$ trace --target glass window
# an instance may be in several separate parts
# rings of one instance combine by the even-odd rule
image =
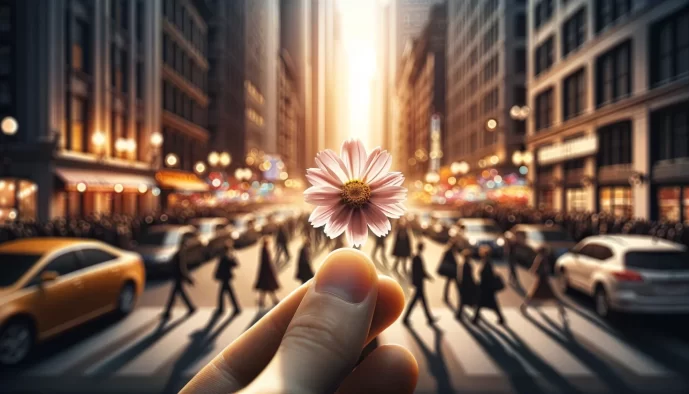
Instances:
[[[626,267],[630,268],[646,270],[659,270],[663,271],[682,270],[689,270],[689,256],[686,252],[672,251],[647,251],[638,251],[625,253],[625,263]]]
[[[84,152],[84,141],[86,132],[87,118],[87,114],[86,101],[79,97],[72,97],[71,107],[71,113],[72,117],[71,121],[70,150],[77,152]]]
[[[57,272],[60,276],[69,274],[79,269],[78,257],[76,252],[68,252],[55,258],[45,267],[43,271],[53,271]]]
[[[689,157],[689,118],[687,114],[689,111],[689,102],[685,102],[656,111],[651,115],[652,126],[655,131],[653,135],[653,148],[654,162]]]
[[[0,261],[3,261],[0,265],[0,288],[11,286],[30,270],[38,260],[42,257],[41,255],[23,254],[0,253]]]
[[[89,248],[81,250],[81,254],[83,258],[83,262],[86,267],[92,266],[116,259],[118,257],[101,249]]]
[[[582,188],[578,188],[574,189],[566,189],[566,200],[567,212],[583,212],[588,210],[588,189]]]
[[[10,5],[0,5],[0,32],[6,33],[12,30],[12,9]]]
[[[543,210],[550,210],[554,208],[554,191],[551,189],[544,189],[539,191],[538,201],[539,203],[539,208]]]
[[[689,187],[685,187],[683,196],[684,196],[683,206],[684,214],[684,221],[685,223],[689,223]]]
[[[679,187],[666,187],[659,189],[658,194],[659,216],[661,220],[678,221],[680,220],[680,195],[681,191]]]
[[[570,119],[582,113],[584,109],[586,93],[585,90],[586,85],[585,76],[585,69],[581,68],[569,76],[565,78],[564,82],[563,97],[564,120]]]
[[[689,70],[689,6],[677,12],[666,18],[655,23],[651,27],[651,42],[658,44],[651,46],[651,82],[654,87],[660,86],[685,75]]]
[[[180,233],[176,231],[167,232],[161,231],[146,234],[139,240],[139,244],[143,245],[162,246],[169,246],[178,245],[180,238]]]
[[[599,201],[600,211],[612,214],[616,217],[633,217],[633,209],[632,192],[630,187],[622,186],[617,186],[615,187],[602,187],[599,191]]]
[[[586,29],[586,18],[585,7],[583,7],[566,21],[563,26],[562,43],[562,56],[565,56],[582,45],[585,39]]]
[[[619,45],[600,56],[597,60],[596,65],[596,88],[597,106],[601,107],[627,97],[631,94],[631,43],[628,41]]]
[[[553,119],[553,89],[549,88],[536,96],[535,101],[536,106],[535,113],[536,131],[548,128],[552,125]]]

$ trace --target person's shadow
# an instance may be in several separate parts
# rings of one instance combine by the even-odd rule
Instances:
[[[207,355],[214,347],[212,346],[217,338],[231,323],[239,314],[235,312],[222,322],[217,328],[213,329],[222,316],[219,314],[213,314],[203,328],[196,331],[190,335],[191,341],[175,362],[173,366],[166,384],[162,393],[177,393],[186,382],[183,375],[186,369],[192,365],[197,360]]]
[[[489,331],[483,330],[471,323],[467,323],[464,318],[458,321],[471,336],[477,344],[482,347],[485,351],[495,362],[502,371],[509,382],[514,392],[522,394],[538,394],[544,392],[541,388],[529,374],[525,366],[498,341]]]
[[[526,320],[532,324],[588,367],[591,371],[595,372],[601,381],[608,386],[611,392],[618,392],[633,393],[634,389],[627,384],[605,361],[601,359],[578,343],[569,329],[568,325],[559,326],[548,316],[540,311],[537,311],[550,328],[547,327],[532,316],[528,314],[525,315]]]
[[[406,326],[410,333],[425,357],[430,371],[435,378],[437,385],[436,392],[440,394],[447,393],[453,393],[454,391],[450,380],[449,375],[442,352],[442,342],[443,332],[437,326],[430,326],[434,333],[434,351],[431,351],[426,345],[415,330],[410,326]]]

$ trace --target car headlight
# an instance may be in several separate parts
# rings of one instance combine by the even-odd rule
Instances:
[[[476,246],[477,242],[476,239],[472,238],[468,238],[470,239],[468,240],[470,245],[472,246]]]
[[[449,236],[452,237],[456,236],[458,233],[458,229],[454,226],[450,228],[448,234],[449,232]]]
[[[504,246],[505,242],[503,238],[498,238],[496,242],[497,245],[500,246]]]
[[[421,227],[424,231],[425,230],[428,228],[428,225],[424,223],[424,224],[421,225]]]
[[[257,232],[261,232],[263,229],[263,227],[259,225],[258,225],[254,227],[255,231]]]
[[[231,234],[232,239],[236,240],[239,239],[240,234],[239,233],[239,232],[235,230],[236,231],[232,231]]]
[[[154,257],[154,261],[159,262],[166,262],[170,260],[171,260],[174,255],[174,253],[167,253],[165,254],[161,254]]]
[[[438,224],[435,224],[433,228],[435,232],[441,232],[443,228],[442,225]]]

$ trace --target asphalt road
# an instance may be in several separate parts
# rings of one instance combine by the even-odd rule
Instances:
[[[522,298],[521,292],[509,287],[498,296],[508,324],[504,327],[496,325],[494,316],[489,310],[484,313],[484,321],[477,326],[456,321],[453,310],[458,301],[453,288],[450,307],[442,301],[444,280],[436,278],[428,287],[427,295],[433,315],[440,318],[435,328],[428,326],[420,308],[413,312],[411,327],[396,323],[377,339],[378,345],[396,343],[408,347],[416,356],[421,372],[417,393],[657,393],[689,393],[689,342],[686,318],[668,317],[629,317],[612,324],[599,320],[591,311],[590,302],[581,296],[565,296],[570,324],[565,328],[554,305],[544,305],[524,316],[517,310]],[[259,252],[258,245],[236,252],[240,263],[233,283],[243,312],[234,317],[228,304],[225,316],[214,317],[218,287],[213,278],[214,260],[193,271],[195,286],[189,288],[190,297],[199,310],[189,317],[179,301],[171,320],[163,325],[159,321],[171,285],[166,281],[150,281],[135,311],[125,319],[105,318],[84,326],[41,347],[32,360],[25,366],[0,372],[0,393],[174,393],[226,345],[236,338],[262,316],[253,287],[257,275]],[[295,240],[291,245],[292,261],[279,272],[280,289],[278,295],[281,299],[300,284],[294,277],[299,245]],[[427,271],[434,276],[444,247],[428,240],[425,255]],[[379,272],[398,278],[409,297],[411,289],[405,277],[394,274],[378,261]],[[520,269],[520,280],[526,289],[534,282],[531,274]],[[314,268],[318,267],[327,250],[314,257]],[[496,262],[498,272],[507,278],[503,262]],[[374,244],[372,238],[362,250],[368,254]]]

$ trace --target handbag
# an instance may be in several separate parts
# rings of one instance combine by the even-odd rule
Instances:
[[[497,291],[501,291],[505,289],[505,285],[504,281],[501,276],[497,275],[495,276],[494,277],[494,290]]]

